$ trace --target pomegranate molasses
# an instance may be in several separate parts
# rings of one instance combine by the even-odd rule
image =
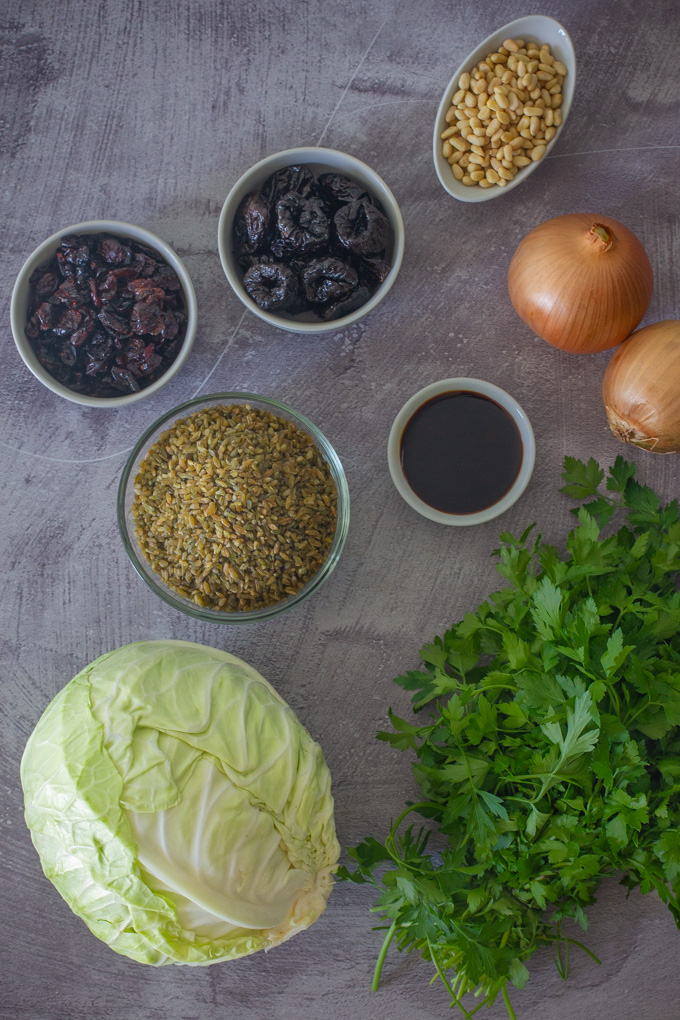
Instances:
[[[512,487],[518,476],[523,461],[523,445],[518,427],[508,412],[495,401],[481,394],[468,391],[454,391],[437,395],[420,406],[411,417],[403,430],[400,449],[402,470],[410,487],[421,500],[436,510],[451,514],[472,514],[487,509],[497,503]]]

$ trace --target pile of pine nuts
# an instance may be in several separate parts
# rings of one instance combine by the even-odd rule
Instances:
[[[506,39],[497,51],[489,54],[469,72],[462,73],[445,118],[448,126],[442,133],[442,154],[451,166],[454,177],[466,186],[505,187],[522,168],[541,159],[562,121],[562,84],[567,71],[565,65],[554,58],[548,44],[539,44],[518,39]]]

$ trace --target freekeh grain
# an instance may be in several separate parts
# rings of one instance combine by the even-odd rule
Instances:
[[[132,514],[139,546],[152,569],[172,590],[201,607],[228,612],[245,612],[268,607],[298,592],[319,570],[328,556],[337,525],[337,492],[329,467],[310,436],[287,419],[245,403],[210,407],[178,421],[157,440],[141,462],[135,481]]]

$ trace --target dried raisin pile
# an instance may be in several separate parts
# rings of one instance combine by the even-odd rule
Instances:
[[[165,373],[176,358],[186,334],[187,316],[183,291],[178,276],[157,251],[133,239],[116,237],[104,233],[93,235],[64,235],[53,259],[33,272],[29,281],[29,303],[25,332],[40,363],[56,380],[79,394],[96,397],[114,397],[143,390]]]
[[[317,176],[306,166],[289,166],[277,171],[266,180],[261,190],[245,195],[235,217],[232,233],[233,251],[243,272],[244,289],[262,310],[292,317],[300,315],[326,320],[341,318],[365,304],[390,273],[393,238],[391,225],[379,201],[359,183],[339,173],[323,173]]]

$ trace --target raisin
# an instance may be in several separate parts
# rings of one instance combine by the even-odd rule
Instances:
[[[129,248],[121,244],[117,239],[109,237],[104,237],[100,243],[100,251],[102,259],[108,264],[119,265],[130,261],[131,255]]]

